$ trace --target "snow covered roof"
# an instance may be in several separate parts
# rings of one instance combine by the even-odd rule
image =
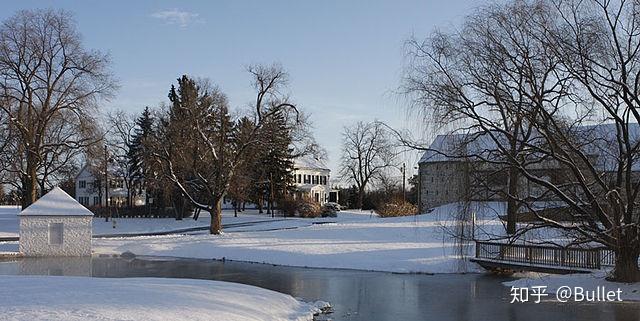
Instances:
[[[296,189],[301,191],[308,192],[309,192],[315,189],[322,189],[324,188],[323,185],[313,184],[304,184],[296,186]]]
[[[306,156],[303,156],[299,157],[294,160],[294,167],[297,169],[303,168],[318,169],[328,169],[327,165],[321,160],[314,157],[310,155]]]
[[[22,216],[93,216],[92,212],[83,206],[59,187],[56,187],[22,211],[19,215]]]
[[[486,156],[491,152],[496,150],[496,145],[492,138],[488,135],[480,133],[472,133],[468,134],[460,134],[438,135],[430,145],[428,150],[424,153],[419,162],[420,163],[460,160],[466,156],[475,155],[481,155]]]
[[[465,157],[471,157],[478,154],[484,158],[499,157],[496,143],[487,133],[475,132],[476,133],[460,134],[438,135],[431,144],[418,163],[423,163],[461,160]],[[584,141],[583,146],[576,146],[586,154],[597,156],[597,161],[593,164],[603,170],[615,170],[617,163],[619,150],[616,141],[616,124],[608,124],[588,125],[576,127],[572,129],[576,134],[577,137],[583,137]],[[640,141],[640,125],[637,123],[630,123],[629,128],[630,140],[636,142]],[[637,159],[632,165],[633,170],[640,170],[640,159]]]

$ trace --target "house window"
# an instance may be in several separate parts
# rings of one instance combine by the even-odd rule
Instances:
[[[93,205],[99,205],[100,201],[99,203],[99,198],[98,196],[94,196],[93,199]]]
[[[79,188],[83,188],[82,189],[86,188],[86,181],[82,180],[80,180],[79,183]]]
[[[89,197],[87,196],[88,197],[84,197],[80,196],[78,200],[82,205],[86,206],[90,205],[88,204],[89,202]]]
[[[297,181],[298,183],[302,183],[302,181],[301,174],[298,174],[297,177]]]
[[[49,223],[49,244],[52,245],[59,245],[63,244],[63,223]]]

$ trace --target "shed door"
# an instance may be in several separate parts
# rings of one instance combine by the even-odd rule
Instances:
[[[59,245],[63,244],[63,230],[64,228],[63,223],[49,223],[49,244],[54,245]]]

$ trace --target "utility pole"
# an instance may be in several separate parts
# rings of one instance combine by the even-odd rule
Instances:
[[[403,199],[403,203],[406,202],[406,163],[403,163],[402,169],[403,183],[402,181]]]
[[[418,170],[418,186],[417,199],[418,209],[418,213],[419,215],[422,211],[422,207],[421,192],[422,194],[421,187],[421,182],[422,182],[421,178],[421,174],[419,165],[413,168]]]
[[[108,222],[110,213],[109,210],[109,196],[108,189],[109,191],[108,172],[108,154],[107,147],[105,144],[104,149],[104,157],[105,155],[104,162],[104,169],[105,193],[105,203],[106,209],[105,218],[105,222]]]
[[[269,207],[271,211],[271,215],[273,219],[275,217],[275,213],[273,207],[274,194],[273,187],[274,189],[273,180],[273,176],[271,172],[270,174],[270,181],[269,179],[270,185],[270,194],[269,199],[270,197],[269,203]]]

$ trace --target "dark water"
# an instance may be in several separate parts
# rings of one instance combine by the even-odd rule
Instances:
[[[206,279],[236,282],[253,285],[289,294],[307,301],[329,301],[336,311],[329,317],[334,320],[485,320],[489,321],[516,320],[546,321],[565,320],[599,320],[640,321],[640,302],[620,303],[598,303],[584,304],[572,303],[510,304],[509,289],[500,284],[509,278],[486,275],[473,274],[463,275],[410,275],[342,270],[310,269],[235,262],[224,262],[205,260],[138,257],[134,259],[111,258],[57,259],[24,259],[12,262],[0,262],[0,274],[83,275],[97,277],[164,277]]]

